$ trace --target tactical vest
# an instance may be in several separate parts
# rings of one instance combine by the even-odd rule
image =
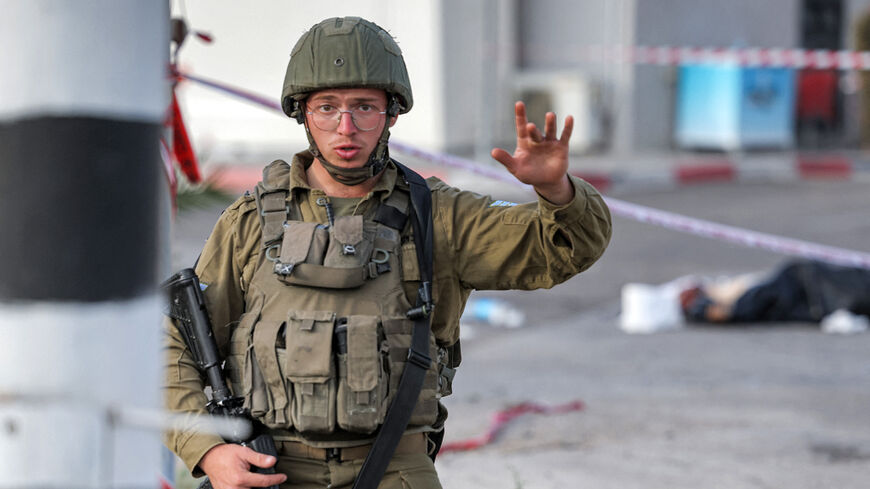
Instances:
[[[232,333],[227,368],[233,392],[242,396],[251,413],[270,428],[289,431],[308,441],[359,440],[378,429],[398,388],[399,380],[408,358],[413,321],[407,317],[420,279],[419,263],[409,215],[411,204],[407,185],[400,181],[387,199],[373,206],[363,215],[341,216],[324,223],[303,222],[299,205],[289,193],[289,164],[279,160],[268,166],[257,189],[257,205],[262,227],[262,246],[258,263],[245,295],[246,310]],[[440,348],[430,333],[428,356],[433,360],[425,374],[423,387],[409,421],[409,429],[425,429],[436,424],[439,415],[438,398],[451,394],[452,366],[446,348]],[[325,197],[317,205],[328,205]]]

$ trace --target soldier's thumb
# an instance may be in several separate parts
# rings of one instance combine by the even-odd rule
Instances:
[[[513,172],[514,160],[511,154],[504,150],[500,148],[494,148],[491,152],[491,157],[506,167],[509,171]]]
[[[260,453],[253,450],[250,450],[246,452],[245,458],[248,463],[261,468],[265,468],[272,467],[277,461],[276,457],[269,455]]]

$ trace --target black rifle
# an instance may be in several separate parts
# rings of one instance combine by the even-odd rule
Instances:
[[[250,447],[257,452],[278,457],[273,439],[267,433],[266,427],[251,416],[249,411],[243,407],[244,398],[231,396],[223,374],[222,362],[220,358],[198,278],[193,269],[186,268],[169,278],[162,286],[168,297],[169,307],[168,316],[176,320],[176,325],[199,368],[204,371],[212,391],[212,399],[205,406],[211,415],[245,419],[251,423],[252,431],[250,437],[243,437],[237,432],[224,439],[228,442]],[[251,471],[263,474],[275,474],[274,468],[261,468],[254,466]],[[200,489],[211,489],[211,483],[207,479],[200,485]],[[279,489],[276,484],[266,489]]]

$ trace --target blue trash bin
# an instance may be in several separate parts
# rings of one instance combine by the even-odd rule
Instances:
[[[675,141],[679,147],[687,149],[739,150],[744,149],[789,149],[795,146],[794,128],[795,80],[794,70],[789,68],[747,67],[724,64],[682,65],[679,70],[675,132]]]

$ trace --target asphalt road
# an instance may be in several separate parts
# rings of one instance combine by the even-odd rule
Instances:
[[[870,335],[838,336],[822,334],[816,325],[786,324],[715,328],[696,327],[649,335],[627,335],[618,329],[619,292],[626,282],[662,283],[687,274],[715,275],[771,270],[786,258],[776,254],[682,234],[615,217],[613,242],[603,258],[590,270],[549,291],[474,293],[506,299],[527,313],[528,325],[514,330],[475,329],[480,333],[463,342],[463,361],[450,398],[447,442],[481,434],[495,411],[526,400],[554,404],[580,399],[586,404],[583,411],[552,416],[527,415],[512,422],[494,444],[475,451],[442,455],[437,464],[445,489],[586,487],[593,488],[870,488],[870,364],[867,360]],[[863,251],[870,251],[867,186],[866,182],[806,181],[788,183],[703,185],[617,196],[624,200],[741,227]],[[175,228],[173,268],[191,263],[220,210],[211,208],[179,214]]]
[[[650,335],[629,335],[618,330],[619,292],[625,282],[661,283],[688,274],[716,275],[771,270],[786,258],[779,255],[674,232],[615,217],[612,245],[594,268],[549,291],[479,294],[506,299],[522,308],[530,319],[524,329],[484,331],[463,344],[463,360],[452,397],[445,400],[450,412],[447,441],[482,434],[493,412],[513,404],[528,401],[556,404],[582,399],[585,411],[551,416],[526,415],[510,424],[494,444],[476,451],[444,455],[437,463],[445,488],[520,488],[582,487],[597,488],[870,488],[870,364],[867,357],[870,335],[836,336],[821,333],[815,324],[757,324],[744,327],[692,328]],[[737,226],[863,251],[870,251],[867,187],[866,183],[819,181],[771,185],[702,185],[674,190],[619,196],[623,200]]]

